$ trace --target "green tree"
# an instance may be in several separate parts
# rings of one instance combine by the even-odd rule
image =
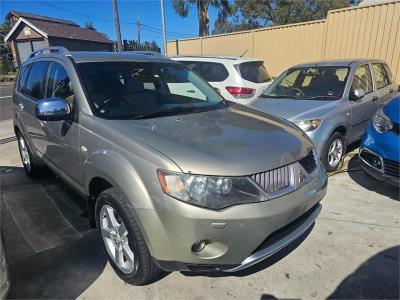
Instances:
[[[85,22],[84,27],[88,29],[95,30],[96,30],[93,24],[93,21],[92,20],[88,20],[86,21]]]
[[[217,19],[221,22],[230,14],[230,7],[229,0],[171,0],[172,6],[176,13],[182,17],[187,17],[192,6],[196,6],[198,18],[199,30],[199,36],[205,36],[209,35],[209,24],[210,20],[208,11],[210,6],[216,8],[218,11],[218,15]]]
[[[328,10],[344,8],[350,5],[358,4],[359,0],[235,0],[231,8],[231,14],[224,23],[220,24],[216,20],[213,33],[221,33],[234,31],[237,29],[244,30],[240,28],[250,29],[267,26],[278,25],[284,25],[294,23],[316,20],[326,18]]]
[[[9,32],[12,28],[11,23],[7,20],[1,24],[0,25],[0,73],[4,74],[5,73],[10,72],[15,70],[13,63],[13,58],[10,43],[6,43],[4,40],[5,37]]]

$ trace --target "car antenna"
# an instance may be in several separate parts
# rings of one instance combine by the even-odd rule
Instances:
[[[240,57],[244,57],[242,56],[245,55],[248,51],[248,49],[247,49],[240,55]]]

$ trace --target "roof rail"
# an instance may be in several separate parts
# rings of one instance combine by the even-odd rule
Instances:
[[[147,56],[151,56],[164,57],[164,55],[160,53],[155,51],[140,50],[137,50],[133,51],[127,51],[127,52],[135,54],[143,55]]]
[[[66,56],[71,56],[70,52],[64,47],[60,46],[54,46],[52,47],[42,48],[32,52],[29,57],[30,58],[43,54],[45,54],[45,52],[52,53],[58,53],[63,54]]]
[[[222,55],[213,55],[195,54],[189,54],[185,55],[176,55],[171,57],[178,58],[182,58],[186,57],[188,58],[193,57],[210,58],[222,59],[237,60],[241,58],[240,56],[236,56]]]

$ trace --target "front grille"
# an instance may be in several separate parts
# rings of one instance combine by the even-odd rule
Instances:
[[[400,135],[400,124],[398,123],[393,122],[393,126],[391,130],[392,131],[398,135]]]
[[[303,168],[307,171],[308,174],[311,174],[316,168],[316,158],[314,157],[314,153],[313,151],[309,151],[311,152],[305,157],[299,161],[299,162]]]
[[[283,189],[289,186],[291,181],[290,181],[293,165],[289,165],[282,167],[268,171],[252,175],[251,178],[254,181],[262,188],[268,193],[273,193]]]
[[[384,173],[390,176],[397,177],[395,178],[400,178],[400,173],[399,162],[387,159],[383,159],[384,161]]]

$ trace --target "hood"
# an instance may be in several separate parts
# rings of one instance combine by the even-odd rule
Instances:
[[[239,176],[248,175],[276,168],[294,162],[307,155],[312,148],[312,144],[305,134],[290,123],[279,118],[233,103],[230,107],[217,110],[198,113],[138,120],[108,120],[107,124],[113,129],[130,138],[139,140],[168,157],[178,165],[183,172],[190,172],[196,174],[230,176]]]
[[[282,117],[291,121],[303,120],[317,118],[321,117],[321,116],[334,108],[337,104],[338,100],[312,100],[290,99],[282,98],[284,99],[266,98],[258,98],[248,105],[252,107],[259,110]]]

